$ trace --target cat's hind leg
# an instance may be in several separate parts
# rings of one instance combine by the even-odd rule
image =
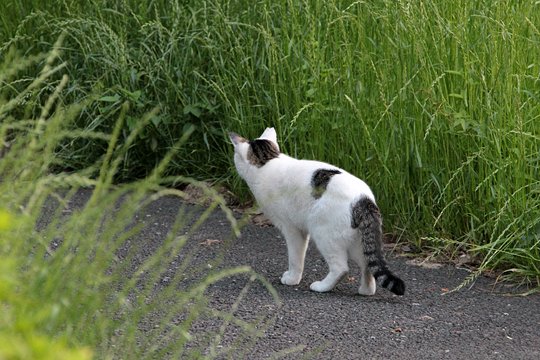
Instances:
[[[369,270],[365,266],[362,270],[362,272],[360,282],[360,286],[358,291],[360,295],[370,296],[375,294],[376,288],[376,282],[374,277]]]
[[[281,278],[281,283],[285,285],[298,285],[301,280],[304,267],[304,261],[309,239],[309,235],[304,233],[297,228],[289,226],[290,227],[283,227],[281,230],[286,240],[288,252],[288,270],[284,272]]]
[[[335,246],[336,244],[328,241],[317,243],[320,252],[326,261],[329,268],[329,272],[323,280],[314,282],[310,285],[310,289],[317,292],[326,292],[332,290],[335,286],[347,273],[349,269],[348,266],[348,257],[346,249],[339,246]]]
[[[356,262],[360,268],[361,272],[360,281],[360,286],[358,291],[360,295],[370,296],[375,294],[376,288],[376,282],[374,277],[368,269],[365,256],[364,256],[362,247],[359,242],[354,242],[351,246],[349,250],[349,254],[352,260]]]

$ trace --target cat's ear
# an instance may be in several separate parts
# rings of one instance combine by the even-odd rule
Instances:
[[[273,142],[277,145],[277,135],[275,130],[272,126],[272,128],[266,128],[265,130],[260,137],[260,139],[265,139],[269,140]]]
[[[233,145],[237,145],[240,143],[247,142],[247,140],[239,135],[233,132],[229,132],[229,137]]]

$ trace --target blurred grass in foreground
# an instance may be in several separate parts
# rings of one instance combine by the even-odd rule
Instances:
[[[113,179],[125,154],[144,126],[150,122],[155,112],[147,113],[122,144],[118,141],[129,103],[123,104],[111,133],[87,130],[73,130],[71,126],[76,116],[100,96],[89,96],[87,101],[76,104],[67,103],[65,94],[70,82],[66,75],[54,76],[65,71],[66,63],[59,62],[61,45],[59,41],[50,53],[28,58],[11,55],[0,68],[0,259],[0,359],[71,359],[110,358],[146,358],[217,357],[248,350],[250,343],[261,335],[268,320],[268,314],[248,322],[236,316],[235,311],[251,284],[262,283],[268,290],[270,298],[279,301],[272,287],[246,267],[210,271],[190,269],[193,253],[184,245],[217,206],[227,213],[234,232],[238,232],[238,225],[222,199],[213,190],[185,177],[162,177],[162,172],[177,150],[184,144],[190,132],[186,132],[146,178],[122,185],[113,185]],[[133,240],[142,229],[141,221],[134,221],[146,206],[163,196],[184,197],[184,192],[163,186],[174,182],[192,183],[200,187],[213,202],[191,226],[187,224],[187,213],[181,208],[176,215],[176,221],[156,250],[138,263],[131,260],[141,258],[140,249]],[[58,164],[57,152],[60,145],[73,138],[99,139],[107,144],[107,151],[96,162],[74,172],[51,172]],[[225,278],[237,275],[246,279],[246,286],[230,309],[215,309],[205,293],[209,286]],[[44,65],[38,76],[31,80],[24,78],[28,85],[15,96],[5,84],[17,82],[17,77],[39,63]],[[218,327],[194,334],[190,327],[199,319],[213,319]],[[157,289],[155,285],[176,259],[183,259],[163,288]],[[79,208],[70,203],[82,188],[92,188],[90,198]],[[235,343],[222,343],[223,335],[231,325],[236,328]],[[153,324],[152,329],[145,328],[144,324]]]

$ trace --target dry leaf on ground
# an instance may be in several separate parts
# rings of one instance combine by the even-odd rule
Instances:
[[[201,242],[200,241],[200,245],[207,246],[211,246],[215,244],[221,243],[222,241],[223,240],[213,239],[207,239]]]

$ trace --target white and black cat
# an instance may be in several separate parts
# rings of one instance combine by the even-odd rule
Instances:
[[[342,169],[322,162],[296,159],[280,153],[274,128],[267,128],[258,139],[250,141],[234,133],[228,134],[235,148],[234,161],[238,173],[247,183],[266,216],[282,231],[288,247],[289,269],[281,276],[281,283],[288,285],[297,285],[302,277],[305,255],[309,239],[313,239],[329,267],[329,274],[321,281],[312,282],[310,290],[320,292],[330,291],[349,270],[348,259],[354,260],[360,267],[361,271],[359,293],[363,295],[374,295],[376,288],[375,279],[384,287],[398,295],[403,295],[405,291],[405,283],[389,270],[382,252],[382,220],[372,192],[366,183]]]

